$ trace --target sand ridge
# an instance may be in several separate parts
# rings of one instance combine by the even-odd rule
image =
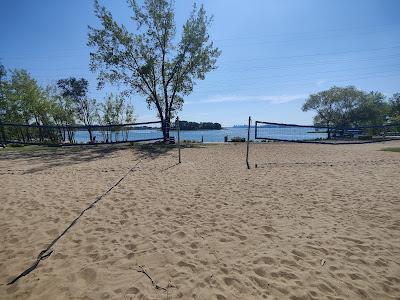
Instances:
[[[0,280],[4,283],[28,266],[40,251],[85,207],[126,173],[134,161],[144,157],[148,158],[98,205],[87,213],[54,248],[54,253],[33,272],[15,285],[0,287],[0,298],[63,299],[267,299],[398,299],[400,295],[400,219],[399,154],[379,151],[383,146],[399,144],[393,142],[383,144],[334,146],[273,143],[262,145],[252,145],[250,153],[252,169],[248,171],[244,162],[245,145],[211,145],[183,150],[183,164],[176,165],[176,150],[163,153],[146,153],[137,149],[66,151],[36,155],[0,155],[0,192],[3,196],[0,225],[2,238]],[[169,290],[156,289],[147,276],[139,272],[142,265],[156,284]]]

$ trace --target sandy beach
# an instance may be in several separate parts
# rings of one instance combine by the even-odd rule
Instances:
[[[202,145],[182,150],[182,163],[177,165],[177,149],[133,148],[127,146],[76,148],[29,152],[0,152],[0,299],[308,299],[400,299],[400,153],[381,151],[383,147],[400,146],[400,142],[387,142],[379,144],[351,145],[329,145],[274,143],[252,145],[250,151],[251,170],[247,170],[245,162],[245,144],[226,144]],[[53,252],[35,270],[12,285],[6,284],[33,263],[40,252],[78,216],[80,212],[123,177],[132,168],[125,179],[82,216],[77,222],[52,248]]]

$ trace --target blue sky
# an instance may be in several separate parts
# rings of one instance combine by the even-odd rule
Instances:
[[[365,90],[377,90],[389,95],[400,91],[400,20],[398,16],[400,0],[337,0],[333,1],[309,0],[247,0],[200,0],[196,3],[203,3],[208,13],[214,15],[214,22],[210,31],[212,39],[222,52],[217,69],[208,75],[205,80],[198,83],[191,95],[186,98],[180,117],[185,120],[219,122],[226,126],[244,123],[249,115],[258,120],[307,124],[312,123],[313,112],[305,113],[301,111],[301,105],[309,94],[337,85],[354,85]],[[86,45],[88,25],[94,26],[98,24],[93,12],[93,0],[0,0],[0,59],[7,68],[25,68],[43,85],[55,83],[58,79],[73,76],[86,78],[91,82],[90,94],[101,101],[109,91],[117,91],[116,87],[109,87],[105,90],[96,91],[96,75],[89,71],[89,49]],[[130,12],[125,0],[102,0],[118,20],[130,26],[129,19]],[[155,120],[155,112],[148,110],[144,101],[140,96],[134,94],[130,100],[134,107],[139,121]],[[176,18],[178,32],[189,13],[194,1],[175,0]]]

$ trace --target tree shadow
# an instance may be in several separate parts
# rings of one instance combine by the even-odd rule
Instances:
[[[78,164],[82,162],[87,162],[94,161],[98,159],[106,157],[117,151],[132,148],[129,144],[125,145],[99,145],[64,147],[38,147],[32,148],[28,151],[24,150],[18,150],[6,152],[0,152],[0,162],[15,159],[21,159],[27,161],[27,164],[33,163],[37,160],[43,163],[39,166],[30,168],[23,173],[25,174],[29,174],[47,170],[54,167]]]
[[[132,144],[131,146],[135,153],[139,155],[139,158],[147,158],[149,157],[153,159],[162,156],[166,155],[172,151],[176,148],[175,145],[164,144],[158,143],[146,143],[142,144]]]
[[[0,152],[0,162],[15,159],[21,159],[26,161],[27,165],[34,164],[36,160],[40,162],[40,166],[33,166],[22,173],[24,174],[30,174],[47,170],[55,167],[75,165],[84,162],[94,161],[107,157],[120,150],[131,150],[132,157],[140,159],[149,158],[154,159],[161,156],[169,155],[171,151],[177,151],[177,145],[173,144],[169,145],[160,143],[133,143],[131,144],[105,145],[107,144],[97,145],[74,146],[64,147],[45,147],[41,146],[23,149],[23,148],[12,151]],[[181,148],[200,148],[205,147],[198,144],[183,144]]]
[[[177,151],[178,145],[176,144],[151,143],[146,143],[148,144],[132,144],[132,148],[139,154],[140,158],[145,158],[149,157],[151,158],[155,158],[169,154],[172,151]],[[190,148],[203,148],[206,146],[199,144],[186,144],[186,143],[181,145],[181,149]]]

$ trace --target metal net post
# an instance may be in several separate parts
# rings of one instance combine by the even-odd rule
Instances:
[[[249,115],[248,123],[248,127],[247,142],[246,156],[246,160],[247,168],[250,169],[249,160],[249,151],[250,135],[251,118]]]
[[[181,155],[180,138],[180,130],[179,117],[177,117],[176,120],[177,137],[178,149],[178,163],[181,163]]]

